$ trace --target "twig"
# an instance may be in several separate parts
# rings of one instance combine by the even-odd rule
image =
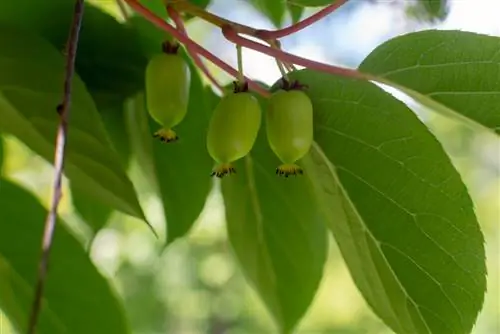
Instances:
[[[195,52],[207,59],[226,72],[235,77],[238,77],[238,71],[230,65],[223,61],[215,55],[175,29],[175,28],[150,11],[136,0],[124,0],[130,7],[143,16],[149,21],[158,27],[170,34],[180,42],[190,48]],[[248,83],[250,88],[254,91],[265,97],[269,97],[270,93],[256,82],[249,79],[250,78],[245,78]]]
[[[271,30],[255,29],[249,26],[231,21],[209,12],[202,8],[187,1],[182,1],[171,4],[179,11],[185,12],[198,17],[205,21],[217,26],[221,28],[225,26],[230,25],[239,34],[249,35],[260,39],[267,42],[275,40],[295,33],[311,25],[332,13],[348,1],[349,0],[338,0],[334,3],[327,6],[309,17],[286,28],[275,30]]]
[[[288,27],[282,29],[271,31],[273,30],[257,30],[254,36],[265,40],[273,40],[288,36],[301,30],[311,25],[325,17],[330,14],[336,10],[349,0],[337,0],[336,2],[322,9],[316,13],[307,18]]]
[[[80,29],[84,10],[84,0],[75,0],[73,20],[66,46],[66,63],[64,83],[64,93],[61,104],[57,106],[57,111],[60,116],[60,121],[57,132],[54,161],[54,177],[53,192],[51,204],[45,223],[42,242],[42,251],[39,263],[38,273],[35,292],[28,327],[28,334],[35,334],[38,319],[41,309],[45,282],[48,270],[49,258],[56,223],[58,206],[62,195],[62,180],[64,167],[65,151],[71,102],[72,82],[74,74],[74,66],[76,55]]]
[[[228,40],[238,45],[252,49],[270,56],[280,60],[283,62],[291,63],[327,73],[347,77],[367,80],[371,80],[373,78],[367,74],[351,69],[334,66],[304,58],[282,51],[242,37],[230,26],[225,26],[222,30],[224,37]]]
[[[214,77],[205,65],[197,53],[190,47],[186,47],[189,54],[192,58],[197,67],[200,69],[213,85],[218,88],[221,93],[225,90],[223,88]],[[178,12],[171,6],[167,6],[167,11],[169,15],[175,23],[176,27],[180,32],[186,36],[188,35],[183,22]]]

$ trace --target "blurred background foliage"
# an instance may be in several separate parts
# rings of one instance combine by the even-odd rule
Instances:
[[[207,202],[204,210],[188,237],[175,242],[165,250],[145,226],[134,219],[118,213],[112,214],[107,226],[94,237],[75,213],[69,191],[65,192],[61,208],[61,214],[77,236],[87,245],[94,261],[103,274],[111,280],[123,299],[135,334],[242,334],[275,333],[275,328],[263,304],[244,278],[232,254],[226,236],[222,198],[216,186]],[[431,28],[462,29],[500,35],[499,19],[486,15],[500,6],[490,1],[456,0],[449,3],[448,15],[441,20],[429,19],[428,11],[424,11],[413,2],[401,1],[352,1],[336,13],[314,26],[283,40],[283,46],[288,51],[317,60],[354,67],[376,46],[385,40],[406,32]],[[484,307],[473,334],[500,334],[499,286],[500,246],[500,141],[493,134],[477,132],[412,104],[413,109],[418,113],[443,144],[463,178],[475,202],[477,214],[486,238],[488,274],[488,290]],[[297,330],[301,334],[383,334],[391,332],[372,313],[354,286],[334,241],[330,240],[330,252],[321,286],[311,307]],[[13,137],[4,136],[5,161],[3,175],[31,190],[48,207],[52,181],[52,167]],[[207,8],[220,15],[261,28],[273,29],[273,23],[247,1],[225,0],[213,0]],[[217,30],[196,19],[191,19],[187,27],[193,38],[228,62],[235,64],[234,47],[223,39]],[[279,76],[272,59],[247,50],[244,55],[246,69],[251,77],[270,84]],[[146,186],[139,190],[141,202],[155,226],[162,227],[163,214],[160,203]],[[114,1],[92,0],[96,4],[116,17],[122,19]],[[0,311],[0,334],[14,333]],[[227,83],[231,79],[215,68],[210,66],[222,83]],[[132,175],[140,177],[136,161],[130,166]],[[293,18],[286,14],[282,25],[288,25]],[[306,9],[302,15],[308,15],[316,9]]]

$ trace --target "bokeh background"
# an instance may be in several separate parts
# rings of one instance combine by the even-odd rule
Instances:
[[[276,328],[259,298],[243,276],[227,242],[222,199],[216,188],[207,202],[205,209],[187,238],[177,241],[163,252],[151,233],[139,221],[117,213],[112,216],[107,227],[98,234],[91,245],[88,232],[74,212],[69,194],[64,198],[61,213],[76,234],[90,246],[89,251],[96,265],[113,284],[122,297],[135,334],[274,334]],[[282,40],[284,50],[312,59],[354,68],[379,44],[400,34],[425,29],[458,29],[500,36],[500,0],[450,0],[448,17],[442,22],[424,21],[412,1],[387,0],[383,1],[352,0],[334,14],[313,26]],[[475,203],[478,217],[486,238],[488,277],[488,289],[484,308],[474,329],[473,334],[500,334],[500,308],[499,274],[500,260],[500,140],[492,134],[475,132],[456,122],[444,118],[409,101],[415,112],[419,113],[444,146],[469,189]],[[333,238],[324,277],[313,303],[296,332],[302,334],[386,334],[391,333],[367,306],[352,281]],[[7,158],[4,175],[32,190],[44,204],[48,206],[52,176],[52,167],[14,138],[5,137]],[[272,23],[244,0],[212,0],[209,10],[232,20],[260,28],[273,29]],[[219,31],[206,23],[193,18],[188,25],[188,31],[194,39],[229,63],[236,64],[235,47],[223,39]],[[271,84],[280,76],[274,60],[257,52],[244,50],[245,69],[250,77]],[[139,189],[149,219],[160,229],[164,224],[161,206],[148,189]],[[114,0],[92,0],[95,4],[121,19]],[[15,334],[7,320],[0,311],[0,334]],[[214,67],[209,66],[223,84],[232,80]],[[303,15],[309,15],[315,10],[306,10]],[[132,173],[139,173],[132,164]],[[287,17],[284,25],[291,22]]]

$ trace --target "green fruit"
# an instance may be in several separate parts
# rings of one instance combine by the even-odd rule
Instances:
[[[155,121],[163,127],[153,135],[159,137],[162,141],[167,142],[174,141],[178,139],[177,135],[171,128],[177,125],[183,120],[186,115],[188,107],[191,78],[190,68],[183,58],[175,54],[161,53],[153,57],[149,62],[146,69],[145,78],[145,87],[147,108],[150,114]]]
[[[268,110],[266,114],[266,131],[269,144],[272,150],[283,163],[276,171],[277,174],[286,176],[291,175],[302,174],[302,169],[294,163],[308,153],[313,141],[313,107],[310,99],[302,90],[291,90],[289,91],[281,90],[272,95],[269,101]]]
[[[261,122],[261,109],[258,101],[254,96],[247,92],[239,92],[237,93],[232,93],[223,97],[215,109],[210,121],[207,136],[207,148],[210,155],[218,164],[211,174],[219,177],[236,172],[231,163],[245,156],[249,153],[253,146],[257,137]]]

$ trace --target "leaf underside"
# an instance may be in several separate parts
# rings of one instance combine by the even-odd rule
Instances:
[[[334,235],[356,284],[373,310],[397,333],[469,333],[483,304],[486,282],[484,242],[467,190],[441,146],[428,130],[405,105],[371,83],[333,77],[325,74],[304,70],[292,74],[290,77],[310,86],[307,92],[313,102],[315,113],[315,145],[304,162],[307,173],[316,187],[316,193]]]

